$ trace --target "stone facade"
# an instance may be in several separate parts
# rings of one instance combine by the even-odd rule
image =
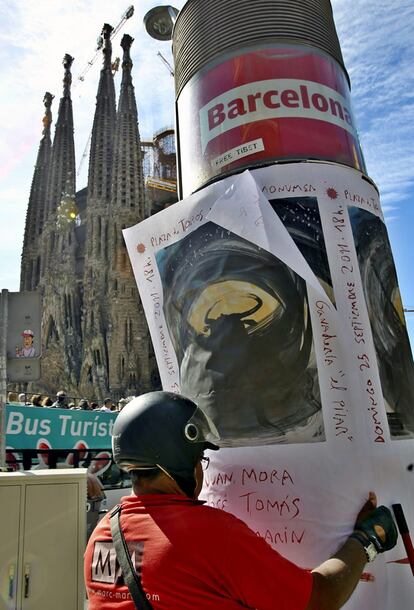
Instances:
[[[92,133],[87,188],[75,194],[74,127],[70,94],[72,58],[66,54],[63,95],[60,101],[53,146],[50,141],[51,105],[53,97],[47,92],[44,102],[46,107],[43,133],[39,148],[28,206],[21,269],[21,290],[41,290],[43,297],[42,342],[42,378],[27,389],[52,394],[62,388],[74,396],[84,396],[90,399],[101,399],[109,395],[114,399],[160,388],[159,377],[146,323],[122,234],[122,229],[143,220],[152,209],[157,210],[175,201],[175,193],[145,189],[143,159],[146,149],[140,142],[137,110],[133,84],[130,51],[133,39],[126,34],[120,43],[123,49],[122,80],[117,111],[112,69],[111,26],[105,23],[103,30],[103,65],[100,75]],[[162,178],[162,168],[153,163],[147,172]],[[175,180],[175,163],[167,169],[170,179]],[[157,138],[153,139],[152,147],[157,151]]]

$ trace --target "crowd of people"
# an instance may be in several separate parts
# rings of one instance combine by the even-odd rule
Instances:
[[[21,406],[35,407],[58,408],[63,409],[92,411],[119,412],[128,402],[134,398],[133,396],[116,400],[110,398],[106,398],[102,401],[96,400],[89,400],[85,398],[76,398],[68,396],[64,390],[58,391],[54,400],[48,395],[8,392],[8,403],[20,404]]]

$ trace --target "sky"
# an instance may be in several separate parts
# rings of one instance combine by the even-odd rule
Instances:
[[[92,125],[101,61],[100,57],[87,72],[83,83],[78,79],[95,55],[96,40],[105,22],[116,27],[132,1],[135,10],[113,41],[113,57],[123,56],[119,44],[123,34],[127,33],[136,39],[132,47],[133,77],[138,107],[141,139],[147,139],[163,127],[174,126],[174,79],[157,55],[159,51],[172,63],[171,42],[156,42],[145,33],[142,16],[158,2],[154,0],[73,0],[69,3],[64,0],[0,0],[0,67],[0,289],[19,290],[20,261],[25,218],[32,177],[42,129],[43,97],[46,90],[54,94],[52,135],[54,131],[59,99],[62,95],[63,57],[66,52],[74,56],[72,93],[75,129],[76,163],[78,168],[77,189],[86,186],[88,154],[81,163]],[[414,263],[414,207],[411,196],[414,186],[414,48],[412,33],[414,29],[414,2],[410,0],[332,0],[335,20],[345,62],[351,81],[354,112],[369,175],[378,186],[397,271],[404,306],[414,309],[413,267]],[[407,324],[412,346],[414,346],[414,314],[407,314]],[[173,3],[179,10],[184,4],[184,0]],[[120,71],[115,78],[118,88],[120,80]]]

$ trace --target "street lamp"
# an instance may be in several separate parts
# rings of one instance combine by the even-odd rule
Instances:
[[[149,35],[157,40],[164,41],[171,40],[173,27],[179,12],[177,9],[169,5],[164,6],[158,6],[153,8],[147,12],[143,19],[145,27]]]

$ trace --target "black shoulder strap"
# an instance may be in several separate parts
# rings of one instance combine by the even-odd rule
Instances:
[[[114,545],[118,562],[120,566],[124,580],[127,585],[132,598],[138,610],[152,610],[152,607],[147,599],[140,580],[132,563],[128,548],[120,526],[120,521],[121,505],[117,505],[111,513],[110,520],[111,531]]]

